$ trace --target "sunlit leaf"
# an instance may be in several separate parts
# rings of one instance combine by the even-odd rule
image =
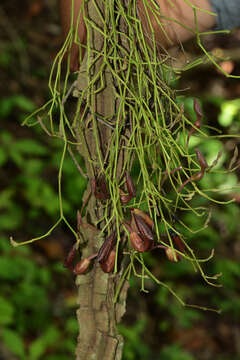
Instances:
[[[221,126],[225,127],[230,126],[234,119],[234,118],[238,113],[240,109],[240,100],[238,99],[236,100],[234,100],[224,101],[221,106],[221,113],[219,114],[218,121]]]

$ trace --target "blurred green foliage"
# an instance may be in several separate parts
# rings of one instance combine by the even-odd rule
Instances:
[[[8,237],[12,235],[23,240],[46,232],[58,216],[59,211],[57,185],[58,167],[62,149],[61,141],[52,141],[45,136],[37,129],[30,129],[22,135],[20,125],[14,133],[8,125],[0,134],[0,159],[1,175],[0,208],[0,277],[1,285],[0,308],[0,358],[11,359],[36,360],[40,359],[53,360],[66,360],[74,357],[78,327],[75,315],[75,301],[74,284],[72,277],[62,266],[63,259],[49,259],[35,246],[27,246],[19,248],[12,248]],[[81,203],[81,199],[86,183],[84,179],[80,177],[71,159],[67,159],[64,165],[64,179],[63,183],[64,209],[71,221],[75,223],[75,214]],[[9,119],[17,113],[19,124],[29,111],[33,111],[35,107],[31,100],[23,96],[18,95],[0,100],[0,110],[2,118]],[[62,243],[63,252],[71,246],[71,236],[67,234],[67,243]],[[56,236],[54,234],[45,241],[51,242]],[[65,296],[64,292],[69,292],[71,296]],[[59,283],[63,285],[59,292]]]

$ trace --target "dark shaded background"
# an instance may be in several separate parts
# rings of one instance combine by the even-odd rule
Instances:
[[[78,328],[75,317],[76,303],[76,292],[73,276],[62,267],[64,257],[74,240],[68,230],[60,224],[51,236],[30,246],[12,248],[9,243],[9,235],[13,235],[18,242],[43,234],[55,223],[58,217],[57,175],[62,146],[60,141],[47,137],[39,126],[32,128],[22,127],[21,123],[25,117],[49,99],[48,77],[53,59],[61,45],[61,33],[57,0],[17,1],[1,2],[0,9],[0,176],[0,279],[1,283],[0,304],[0,360],[23,359],[65,360],[73,358]],[[122,323],[119,327],[126,340],[124,360],[146,359],[181,360],[240,359],[240,313],[239,282],[240,267],[239,262],[240,249],[239,236],[240,231],[239,210],[240,195],[234,190],[227,194],[223,193],[222,201],[235,197],[237,203],[220,207],[212,205],[213,214],[209,229],[189,237],[189,242],[202,258],[214,247],[216,251],[215,258],[205,268],[211,273],[224,272],[221,281],[223,288],[211,288],[184,262],[175,264],[167,262],[161,251],[145,256],[155,275],[172,286],[187,302],[222,309],[222,315],[183,307],[167,291],[151,282],[147,283],[148,294],[140,293],[140,285],[136,278],[132,279],[126,314]],[[240,80],[227,79],[209,64],[204,64],[186,72],[176,83],[176,87],[184,97],[185,108],[191,118],[192,97],[197,96],[201,101],[205,116],[205,125],[215,126],[227,133],[240,134]],[[209,36],[205,41],[206,48],[214,54],[220,54],[219,64],[233,74],[240,74],[240,32],[236,30],[231,36]],[[67,157],[64,167],[63,192],[65,213],[71,224],[75,226],[76,211],[80,206],[85,183],[75,168],[71,159]],[[196,45],[192,41],[183,53],[176,48],[172,52],[179,67],[186,58],[190,60],[201,55]],[[236,138],[223,141],[224,155],[222,166],[228,164],[240,139]],[[215,184],[220,183],[235,185],[239,183],[239,169],[227,176],[219,174],[214,175]],[[208,156],[218,148],[219,143],[210,142],[204,145]],[[201,223],[191,216],[187,221],[195,228]],[[200,205],[209,206],[204,200]]]

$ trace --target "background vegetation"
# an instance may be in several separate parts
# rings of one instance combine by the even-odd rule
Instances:
[[[76,292],[73,276],[62,267],[64,257],[74,240],[64,225],[59,226],[50,237],[26,247],[12,248],[9,243],[9,235],[13,235],[16,240],[22,241],[43,234],[56,221],[58,214],[57,171],[61,154],[61,143],[45,135],[40,127],[28,128],[20,126],[26,116],[49,98],[47,83],[52,60],[61,44],[57,0],[46,1],[40,0],[18,2],[14,0],[0,6],[0,117],[1,121],[0,142],[0,277],[1,284],[0,303],[0,359],[63,360],[73,358],[78,328],[75,317],[76,303]],[[236,189],[218,196],[219,201],[235,198],[237,202],[224,206],[211,205],[212,218],[208,228],[187,240],[201,257],[215,247],[215,256],[206,269],[211,273],[224,273],[220,280],[223,288],[212,288],[204,284],[202,279],[194,273],[184,261],[176,264],[168,262],[161,250],[145,256],[154,274],[160,279],[172,285],[178,294],[189,302],[221,309],[222,315],[184,308],[164,289],[149,281],[148,286],[149,293],[140,293],[140,285],[136,279],[131,281],[126,317],[119,327],[126,340],[124,360],[146,359],[177,360],[240,359],[240,291],[239,278],[240,234],[239,209],[240,196]],[[240,134],[240,89],[239,80],[227,79],[206,63],[186,72],[175,83],[179,96],[179,101],[184,102],[185,111],[193,122],[192,99],[197,96],[201,102],[204,113],[204,126],[214,126],[226,133]],[[240,139],[202,141],[195,136],[189,146],[200,146],[210,165],[219,150],[223,151],[216,173],[205,177],[200,184],[204,188],[234,187],[239,184],[239,170],[228,174],[222,174],[221,169],[228,167]],[[76,226],[76,211],[80,208],[82,196],[86,183],[77,171],[70,157],[64,163],[63,189],[65,213],[72,226]],[[240,60],[237,56],[240,43],[240,31],[236,30],[231,36],[207,37],[204,45],[220,58],[219,63],[228,72],[240,75]],[[192,60],[200,55],[192,41],[183,53],[173,48],[172,56],[178,59],[178,67],[187,59]],[[200,224],[200,219],[189,214],[187,219],[183,218],[195,230]],[[199,206],[208,206],[207,200],[200,199]],[[233,61],[220,60],[229,55]]]

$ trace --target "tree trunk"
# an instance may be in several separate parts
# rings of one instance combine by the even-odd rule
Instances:
[[[97,262],[88,274],[78,276],[76,282],[78,289],[78,299],[79,307],[77,314],[79,325],[79,333],[76,354],[77,360],[120,360],[122,355],[123,339],[118,333],[117,326],[125,311],[125,305],[128,286],[127,280],[123,282],[117,303],[112,302],[121,277],[121,270],[116,274],[105,274]],[[79,113],[75,123],[75,133],[80,145],[78,149],[85,161],[88,178],[96,178],[100,171],[99,160],[104,164],[107,159],[113,130],[100,119],[113,118],[117,105],[112,77],[105,67],[104,78],[95,83],[89,91],[89,85],[92,79],[98,75],[98,71],[103,64],[104,56],[104,39],[101,33],[91,26],[89,33],[88,49],[80,69],[77,90],[74,95],[80,98]],[[87,244],[82,251],[83,258],[97,252],[103,241],[103,236],[99,236],[101,230],[105,224],[104,220],[99,223],[99,219],[104,218],[104,205],[93,196],[89,196],[91,191],[88,185],[83,201],[89,198],[88,203],[81,230],[81,243]],[[90,0],[87,5],[87,17],[93,21],[99,29],[103,29],[104,25],[99,15],[99,10],[104,19],[105,11],[108,1],[95,1]],[[124,151],[119,151],[117,177],[121,172],[124,161]],[[108,207],[108,215],[111,211],[111,203]],[[96,50],[102,55],[97,57]],[[118,264],[118,271],[122,265]],[[95,91],[101,87],[101,91]]]

